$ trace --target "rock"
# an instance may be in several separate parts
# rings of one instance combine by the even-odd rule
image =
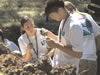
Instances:
[[[5,47],[6,46],[0,45],[0,73],[4,73],[6,75],[31,75],[35,74],[38,75],[36,74],[41,75],[76,75],[75,73],[75,69],[74,65],[69,64],[67,65],[62,66],[58,66],[54,68],[53,69],[50,63],[47,59],[44,59],[40,60],[38,64],[28,63],[30,62],[26,62],[21,58],[23,57],[20,57]]]

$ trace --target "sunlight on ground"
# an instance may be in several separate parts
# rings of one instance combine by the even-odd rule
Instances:
[[[4,75],[4,73],[2,72],[0,72],[0,75]]]
[[[21,11],[17,12],[18,14],[19,15],[23,16],[24,15],[28,15],[35,16],[39,13],[38,12],[30,11]]]

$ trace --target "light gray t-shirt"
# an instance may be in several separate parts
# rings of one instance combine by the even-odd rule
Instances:
[[[21,53],[17,45],[13,42],[7,39],[4,39],[4,44],[11,50],[16,53],[20,53],[19,54]]]

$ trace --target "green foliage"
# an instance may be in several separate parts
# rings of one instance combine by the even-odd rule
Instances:
[[[59,22],[51,20],[50,18],[49,21],[48,20],[47,22],[45,17],[40,17],[37,19],[35,19],[35,25],[36,23],[37,27],[42,28],[42,27],[47,29],[54,33],[54,34],[58,34]]]

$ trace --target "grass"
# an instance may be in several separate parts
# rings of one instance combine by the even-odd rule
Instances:
[[[19,18],[16,17],[19,16],[19,17],[25,15],[29,15],[35,19],[39,20],[37,19],[41,18],[42,15],[40,14],[44,11],[43,7],[44,9],[44,3],[46,2],[43,2],[47,0],[0,0],[0,10],[2,13],[0,15],[1,16],[0,19],[0,23],[4,25],[5,26],[9,26],[15,23],[17,24],[15,25],[19,24]],[[83,3],[79,2],[79,0],[77,0],[78,4],[77,8],[79,5],[79,9],[83,8],[81,7],[86,7],[87,6],[87,2],[84,3],[82,2]],[[20,8],[17,6],[20,4],[22,4],[22,7]],[[43,16],[41,20],[44,18]]]

